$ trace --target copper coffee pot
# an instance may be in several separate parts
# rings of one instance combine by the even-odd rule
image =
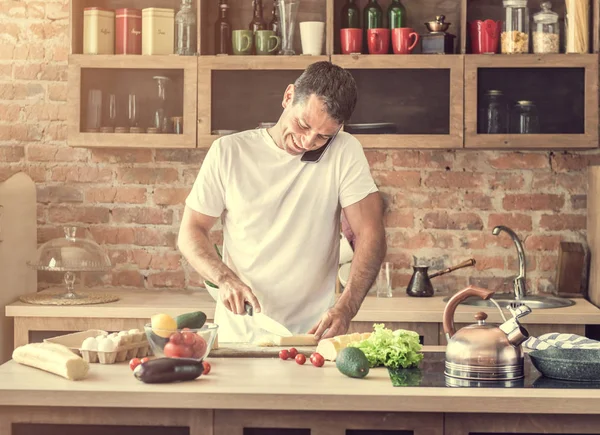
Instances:
[[[448,302],[443,313],[443,325],[447,341],[445,364],[445,375],[455,378],[480,381],[508,381],[524,378],[523,352],[521,345],[529,336],[527,330],[519,323],[518,319],[530,313],[531,309],[527,305],[522,305],[515,309],[508,307],[513,317],[507,321],[499,305],[491,298],[495,292],[486,289],[470,286],[455,294]],[[490,299],[499,309],[504,322],[500,327],[486,324],[487,313],[479,312],[474,315],[477,323],[462,328],[456,332],[454,328],[454,314],[457,307],[460,303],[470,296],[478,296],[485,300]]]

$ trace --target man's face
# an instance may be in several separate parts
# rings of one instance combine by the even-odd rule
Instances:
[[[282,145],[284,150],[292,155],[299,155],[305,152],[317,149],[325,145],[330,138],[336,134],[341,125],[327,114],[325,106],[321,99],[313,94],[302,103],[292,104],[294,92],[293,85],[289,85],[283,100],[284,112],[282,118]]]

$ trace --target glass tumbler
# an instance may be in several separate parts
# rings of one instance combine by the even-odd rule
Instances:
[[[392,263],[388,262],[384,262],[381,266],[377,279],[376,284],[376,296],[379,298],[390,298],[393,296],[392,291],[393,290],[392,283],[392,275],[393,267]]]

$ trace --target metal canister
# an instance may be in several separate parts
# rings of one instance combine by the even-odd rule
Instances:
[[[174,53],[174,43],[175,39],[174,34],[175,12],[174,9],[158,8],[143,8],[142,13],[142,54],[147,55],[168,55]]]
[[[142,12],[140,9],[126,8],[116,9],[116,27],[115,54],[121,54],[142,55]]]
[[[115,14],[113,10],[96,7],[84,8],[84,17],[83,54],[114,54],[115,44]]]

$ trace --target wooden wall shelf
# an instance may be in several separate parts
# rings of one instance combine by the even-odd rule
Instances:
[[[208,148],[218,136],[211,133],[215,130],[255,128],[256,121],[274,121],[284,89],[307,65],[320,60],[327,60],[354,71],[361,92],[354,123],[382,122],[399,120],[399,134],[356,134],[365,148],[409,148],[562,149],[598,148],[598,65],[600,0],[591,0],[593,25],[590,34],[591,54],[511,55],[469,55],[467,24],[472,19],[494,18],[504,10],[497,0],[452,0],[441,5],[435,0],[424,0],[418,3],[403,2],[408,12],[408,25],[420,33],[425,33],[424,20],[443,13],[452,24],[450,32],[456,35],[456,54],[444,55],[339,55],[339,15],[345,0],[302,0],[298,20],[323,20],[326,24],[323,56],[214,56],[214,25],[218,11],[216,0],[196,0],[198,57],[162,56],[82,56],[83,8],[91,6],[110,8],[127,7],[158,7],[179,8],[179,0],[72,0],[71,5],[70,30],[68,143],[73,146],[126,147]],[[522,135],[515,134],[489,135],[477,133],[478,94],[494,77],[484,71],[508,69],[528,70],[540,68],[550,71],[566,69],[583,71],[582,87],[585,91],[580,115],[581,132]],[[113,74],[112,81],[117,83],[119,75],[112,70],[120,70],[131,79],[133,71],[148,75],[169,70],[181,81],[177,102],[183,109],[184,135],[83,133],[82,125],[84,105],[81,98],[102,70]],[[233,29],[246,28],[251,18],[251,1],[229,0]],[[394,83],[389,93],[384,92],[385,80],[414,83],[406,89]],[[263,0],[265,18],[269,19],[273,0]],[[242,102],[227,92],[229,85],[238,92],[243,89]],[[559,109],[564,102],[559,94],[552,103]],[[297,31],[295,47],[300,54],[300,35]],[[391,0],[379,0],[380,5],[386,10]],[[363,8],[368,0],[357,0],[358,7]],[[537,12],[536,5],[530,5],[530,14]],[[564,7],[558,5],[556,10],[564,14]],[[253,113],[247,113],[249,105],[254,106]],[[148,85],[148,94],[156,91]],[[572,104],[582,104],[573,98]]]

